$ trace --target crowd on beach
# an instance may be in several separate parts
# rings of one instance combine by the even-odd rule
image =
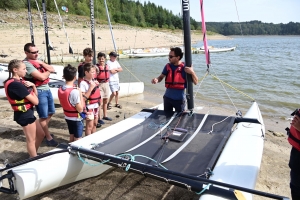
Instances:
[[[77,68],[69,64],[63,68],[63,75],[62,79],[65,79],[65,85],[58,89],[58,98],[63,109],[70,136],[68,141],[72,142],[83,138],[84,123],[85,121],[85,137],[97,131],[96,128],[100,128],[107,121],[112,121],[112,118],[107,116],[107,110],[112,108],[114,98],[116,107],[123,108],[118,102],[119,84],[119,78],[118,73],[122,71],[122,68],[116,59],[118,55],[114,52],[109,53],[110,59],[106,63],[106,55],[100,51],[97,55],[98,62],[94,66],[92,62],[94,55],[94,51],[90,48],[84,48],[83,53],[84,60]],[[9,62],[8,67],[9,75],[8,79],[4,82],[4,86],[7,98],[14,112],[14,120],[21,126],[26,137],[27,150],[31,158],[37,156],[38,149],[45,138],[47,146],[56,147],[58,144],[55,139],[53,134],[50,133],[48,125],[55,112],[54,100],[49,86],[50,74],[55,72],[53,67],[38,59],[39,50],[33,43],[28,43],[24,45],[24,50],[26,57],[22,60],[14,59]],[[34,114],[34,106],[39,117],[37,120]]]
[[[67,124],[70,136],[68,141],[72,142],[82,138],[84,128],[86,137],[96,132],[96,128],[100,127],[107,121],[112,121],[112,118],[107,116],[107,110],[114,106],[121,109],[122,107],[118,102],[118,96],[120,88],[119,83],[119,72],[124,71],[117,60],[118,53],[114,52],[109,52],[109,60],[106,61],[106,55],[102,52],[97,53],[97,65],[93,64],[94,51],[90,48],[84,48],[83,53],[84,60],[77,68],[69,64],[63,68],[63,77],[66,84],[58,89],[58,97],[64,113],[65,120]],[[55,113],[54,101],[49,86],[49,75],[55,71],[53,67],[37,59],[39,51],[33,43],[28,43],[24,45],[25,59],[21,60],[15,59],[10,61],[8,65],[9,77],[4,83],[5,90],[7,98],[14,112],[14,120],[21,126],[26,137],[27,150],[31,158],[37,156],[38,149],[44,139],[46,139],[46,145],[55,147],[59,144],[55,141],[54,135],[50,133],[48,125],[51,118]],[[176,47],[170,49],[169,60],[162,72],[158,77],[151,80],[152,84],[160,83],[164,78],[166,90],[163,98],[165,112],[172,112],[174,108],[177,113],[182,113],[185,108],[185,102],[186,74],[190,74],[194,84],[198,84],[198,78],[193,70],[192,66],[186,66],[181,60],[183,56],[183,52],[180,48]],[[291,179],[290,184],[292,199],[300,199],[300,111],[296,110],[290,127],[288,140],[292,147],[289,165],[291,169],[290,175]],[[36,119],[34,111],[34,106],[40,119]]]

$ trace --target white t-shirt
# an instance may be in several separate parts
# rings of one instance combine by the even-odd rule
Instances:
[[[108,67],[109,65],[109,70],[121,68],[121,67],[117,60],[116,60],[113,62],[109,60],[107,62]],[[113,74],[111,73],[110,72],[110,76],[109,80],[110,82],[113,81],[119,81],[119,77],[118,73]]]
[[[75,89],[73,89],[70,93],[69,97],[68,98],[69,101],[71,105],[75,107],[77,105],[75,104],[81,103],[80,98],[79,90]],[[65,115],[65,119],[71,120],[74,121],[80,121],[83,119],[76,117],[69,117]],[[74,88],[71,86],[63,86],[63,88]]]
[[[80,84],[80,88],[83,93],[86,93],[89,89],[90,86],[89,85],[86,81],[81,81]],[[98,108],[99,106],[99,104],[97,103],[93,103],[95,104],[91,104],[87,105],[88,110],[89,109]]]

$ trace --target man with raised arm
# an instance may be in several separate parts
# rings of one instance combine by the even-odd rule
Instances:
[[[192,67],[185,66],[185,63],[181,61],[183,53],[180,47],[170,48],[169,61],[164,68],[161,75],[156,78],[152,79],[152,85],[162,81],[165,77],[165,85],[166,89],[165,93],[163,97],[164,101],[164,111],[168,112],[173,111],[173,108],[175,108],[175,112],[179,113],[184,111],[185,107],[185,96],[184,92],[187,84],[186,77],[186,73],[191,74],[193,82],[196,85],[198,82],[198,78],[195,73]]]
[[[36,106],[36,110],[39,116],[39,121],[45,133],[47,146],[57,146],[58,143],[53,139],[53,135],[49,133],[48,126],[50,120],[52,116],[55,112],[54,102],[53,97],[48,84],[49,80],[50,73],[55,72],[54,68],[50,65],[47,64],[42,61],[38,60],[38,56],[39,50],[33,43],[28,43],[24,45],[24,50],[26,57],[24,60],[26,67],[27,72],[24,78],[28,81],[33,82],[36,86],[38,93],[39,104]]]

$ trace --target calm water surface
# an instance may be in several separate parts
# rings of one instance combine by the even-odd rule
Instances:
[[[217,76],[223,81],[253,98],[258,102],[263,115],[271,117],[282,118],[288,118],[290,114],[295,108],[300,107],[300,36],[267,36],[263,37],[259,36],[235,37],[231,40],[220,40],[208,41],[208,45],[216,47],[228,47],[237,46],[236,50],[231,52],[215,53],[211,53],[211,64],[210,73]],[[244,113],[248,109],[251,104],[251,99],[230,88],[225,85],[226,93],[219,82],[209,75],[204,80],[202,84],[194,87],[194,91],[196,95],[195,104],[195,108],[199,104],[207,104],[235,109],[232,103]],[[161,73],[164,66],[168,61],[167,57],[159,57],[155,58],[121,59],[120,63],[130,70],[140,80],[145,83],[145,92],[150,94],[153,100],[161,101],[165,89],[163,83],[154,85],[150,83],[151,79],[158,76]],[[205,58],[204,54],[193,54],[192,58],[194,68],[199,78],[201,78],[205,75],[206,69]],[[121,75],[121,82],[137,81],[126,69]],[[202,41],[192,46],[199,47],[203,46]]]

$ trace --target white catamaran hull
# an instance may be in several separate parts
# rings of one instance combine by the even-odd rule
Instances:
[[[214,168],[213,172],[213,176],[209,178],[213,180],[233,185],[236,185],[254,190],[260,168],[263,151],[264,142],[265,128],[263,120],[257,103],[253,103],[253,104],[244,117],[249,118],[253,118],[257,119],[262,124],[248,123],[239,123],[227,142],[225,147]],[[200,200],[222,200],[225,198],[218,197],[211,195],[203,195]],[[252,194],[247,193],[243,192],[243,194],[247,200],[252,200]]]
[[[68,153],[60,153],[35,161],[17,167],[12,170],[15,177],[15,186],[21,199],[27,198],[63,185],[98,175],[111,167],[88,160],[89,164],[82,163],[77,157]],[[218,161],[214,170],[214,175],[210,178],[220,181],[250,188],[254,188],[258,171],[259,171],[263,148],[263,138],[261,137],[264,133],[264,125],[248,123],[240,123],[232,134]],[[141,112],[129,118],[97,132],[73,143],[74,145],[90,149],[95,142],[100,143],[109,139],[135,126],[142,122],[152,114],[148,112]],[[257,118],[263,124],[260,111],[256,103],[253,103],[245,117]],[[203,195],[200,200],[216,199],[219,198],[215,196]],[[251,199],[251,195],[247,195],[247,199]],[[52,151],[57,151],[61,149],[55,149]]]

